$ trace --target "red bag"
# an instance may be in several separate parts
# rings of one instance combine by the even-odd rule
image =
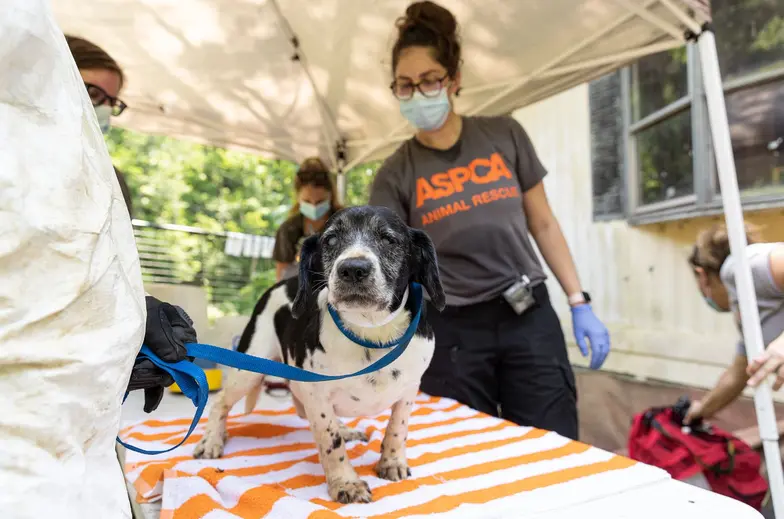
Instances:
[[[734,498],[760,510],[768,491],[768,484],[760,473],[761,457],[745,443],[732,435],[716,427],[699,424],[691,428],[682,426],[682,421],[689,404],[681,400],[676,406],[669,408],[653,408],[634,417],[628,444],[629,458],[664,469],[675,479],[683,480],[702,472],[714,492]]]

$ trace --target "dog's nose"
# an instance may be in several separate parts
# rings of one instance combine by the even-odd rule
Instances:
[[[372,264],[370,260],[363,258],[350,258],[341,262],[338,268],[338,275],[342,281],[356,283],[365,280],[370,274],[372,270]]]

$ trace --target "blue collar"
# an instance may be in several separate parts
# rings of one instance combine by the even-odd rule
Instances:
[[[421,285],[417,283],[412,283],[410,289],[414,302],[414,311],[409,326],[402,336],[397,339],[385,343],[373,342],[360,337],[346,327],[337,310],[331,305],[327,305],[329,314],[337,327],[344,336],[356,344],[363,347],[373,349],[387,349],[396,347],[402,344],[410,342],[414,335],[420,321],[423,302],[423,290]]]

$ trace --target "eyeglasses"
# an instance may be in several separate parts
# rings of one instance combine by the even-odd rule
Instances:
[[[104,104],[109,104],[112,108],[111,116],[119,116],[127,108],[127,104],[115,97],[110,96],[105,90],[98,86],[90,83],[85,83],[86,88],[90,97],[93,106],[96,107],[100,106]]]
[[[423,79],[416,83],[405,80],[396,80],[391,83],[390,88],[397,99],[403,101],[411,99],[417,89],[423,96],[431,98],[436,97],[440,92],[449,76],[448,74],[443,77],[438,79],[428,78]]]

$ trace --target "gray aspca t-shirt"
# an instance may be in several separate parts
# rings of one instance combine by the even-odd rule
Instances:
[[[437,150],[426,147],[413,138],[404,143],[384,163],[378,171],[371,190],[370,205],[387,206],[397,212],[410,226],[425,230],[433,241],[437,252],[441,278],[449,305],[462,306],[490,300],[501,295],[503,291],[525,274],[537,285],[546,278],[529,237],[526,217],[522,204],[522,194],[539,183],[546,174],[527,135],[519,123],[510,116],[493,117],[463,117],[462,133],[457,143],[449,150]]]
[[[784,332],[784,294],[775,283],[770,266],[770,255],[774,248],[784,246],[784,243],[757,243],[746,246],[746,254],[750,265],[758,306],[764,345],[766,347]],[[720,270],[720,277],[728,292],[731,310],[741,333],[741,338],[737,346],[737,354],[746,355],[745,345],[740,324],[740,316],[735,278],[736,259],[730,255],[723,264]]]

